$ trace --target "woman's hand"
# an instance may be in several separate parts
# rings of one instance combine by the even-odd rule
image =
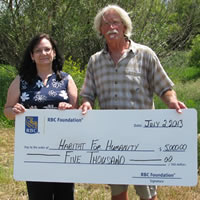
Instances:
[[[72,105],[68,103],[64,102],[60,102],[58,106],[58,109],[61,110],[72,109]]]
[[[14,120],[16,115],[22,113],[24,113],[26,111],[25,107],[21,104],[19,103],[17,103],[13,106],[5,106],[4,111],[5,116],[9,119],[12,120]]]
[[[21,104],[20,103],[16,103],[12,108],[12,110],[15,114],[19,114],[25,112],[26,111],[25,107]]]

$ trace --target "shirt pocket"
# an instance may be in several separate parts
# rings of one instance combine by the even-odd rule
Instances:
[[[125,72],[126,82],[126,87],[128,91],[129,96],[130,94],[130,99],[136,99],[140,94],[142,90],[142,75],[141,70],[140,72],[138,68],[129,67],[131,68],[126,68]]]
[[[128,67],[125,71],[125,75],[127,82],[128,83],[132,84],[141,85],[141,81],[142,75],[140,71],[138,70],[133,69],[129,68]]]

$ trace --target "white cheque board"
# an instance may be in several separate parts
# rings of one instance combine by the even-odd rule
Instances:
[[[157,185],[168,185],[191,186],[197,185],[197,112],[193,109],[185,109],[182,114],[178,114],[175,110],[163,109],[165,110],[95,110],[89,111],[86,115],[82,115],[80,110],[68,110],[64,111],[54,110],[43,110],[31,109],[16,117],[15,132],[14,178],[17,180],[30,181],[44,181],[86,183],[113,184],[135,184],[142,185],[146,184]]]

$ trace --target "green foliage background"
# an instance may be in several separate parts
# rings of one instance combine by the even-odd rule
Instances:
[[[200,68],[200,34],[199,34],[192,40],[191,51],[189,55],[189,65],[191,66],[195,66]]]
[[[88,0],[73,0],[69,1],[63,0],[22,0],[18,1],[14,0],[1,0],[0,3],[0,62],[8,64],[18,67],[23,52],[29,40],[36,34],[40,32],[45,32],[50,34],[58,43],[66,58],[71,56],[73,60],[79,60],[82,69],[87,64],[89,57],[103,46],[102,40],[96,37],[96,34],[93,30],[93,20],[99,9],[109,4],[118,4],[128,12],[133,23],[133,32],[132,39],[136,42],[144,44],[152,48],[157,53],[159,57],[164,57],[172,52],[172,50],[184,50],[190,47],[191,41],[200,31],[199,20],[200,22],[200,0],[125,0]]]

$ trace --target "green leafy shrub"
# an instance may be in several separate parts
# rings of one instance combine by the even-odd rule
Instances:
[[[65,62],[63,67],[63,71],[71,75],[76,84],[76,85],[79,90],[79,92],[81,88],[84,80],[85,74],[85,70],[81,70],[81,68],[83,68],[80,63],[79,61],[74,61],[73,62],[72,57],[69,57]]]
[[[200,67],[200,35],[197,35],[192,41],[192,43],[190,55],[189,65],[191,66]]]
[[[79,94],[84,81],[85,76],[86,68],[85,66],[81,66],[80,62],[78,61],[74,61],[73,62],[72,57],[69,57],[66,61],[65,59],[64,68],[63,66],[63,71],[69,73],[71,75],[75,82],[78,89],[78,94]],[[96,109],[99,109],[99,105],[97,99],[94,103],[94,107],[92,108]],[[80,96],[79,97],[79,105],[81,105],[82,100]],[[80,69],[85,69],[83,70]]]
[[[181,82],[186,82],[192,80],[197,80],[200,76],[200,68],[193,66],[188,67],[191,54],[191,52],[189,51],[173,51],[167,56],[162,58],[161,61],[162,64],[167,73],[172,80],[175,84]]]
[[[80,92],[80,90],[84,81],[85,73],[85,66],[83,71],[82,69],[81,71],[81,68],[83,68],[80,63],[79,61],[74,61],[73,62],[72,57],[69,57],[65,62],[63,67],[63,71],[71,75],[76,84],[76,85],[78,89],[78,95]],[[81,100],[79,97],[79,106],[81,101]]]
[[[0,65],[0,126],[4,126],[4,127],[8,126],[12,126],[13,125],[13,121],[10,121],[6,119],[3,113],[3,109],[6,101],[7,93],[8,88],[13,79],[15,78],[16,74],[17,73],[15,68],[9,65]]]

